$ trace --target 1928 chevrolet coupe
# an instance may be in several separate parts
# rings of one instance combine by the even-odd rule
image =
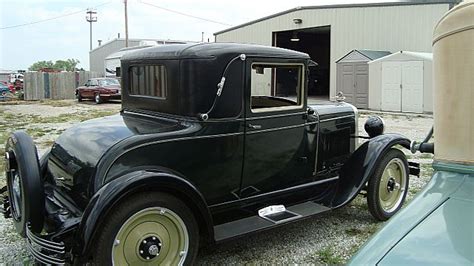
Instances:
[[[50,264],[91,262],[101,264],[191,264],[195,258],[200,243],[214,243],[298,220],[346,205],[363,190],[367,191],[369,211],[379,220],[386,220],[399,210],[407,192],[409,174],[417,174],[417,163],[408,163],[403,153],[394,146],[409,148],[410,140],[398,134],[383,134],[383,122],[375,117],[365,124],[369,139],[358,147],[357,111],[352,105],[341,102],[330,102],[314,105],[307,105],[307,87],[309,72],[314,64],[307,54],[278,48],[253,45],[215,43],[175,45],[147,48],[125,55],[122,59],[122,110],[120,114],[88,121],[70,128],[59,137],[50,150],[38,160],[36,149],[30,137],[23,132],[14,132],[6,143],[6,168],[7,186],[4,190],[4,214],[12,217],[18,233],[26,237],[29,249],[38,261]],[[276,97],[283,90],[288,97]]]

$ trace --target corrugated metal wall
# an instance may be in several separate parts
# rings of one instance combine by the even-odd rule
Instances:
[[[116,39],[112,41],[95,48],[89,53],[89,59],[90,71],[97,73],[100,77],[105,75],[104,70],[104,66],[105,58],[111,54],[118,51],[123,48],[125,48],[125,39]],[[129,47],[135,46],[139,45],[140,40],[129,40]]]
[[[33,72],[27,72],[24,76],[24,94],[25,100],[59,99],[75,99],[75,89],[80,85],[85,84],[87,80],[98,76],[97,73],[85,71],[81,71],[79,72],[67,72],[55,73]]]
[[[353,49],[389,50],[393,52],[403,50],[422,52],[431,52],[431,43],[433,30],[436,23],[449,9],[449,4],[432,4],[428,5],[411,5],[343,8],[299,10],[225,32],[216,35],[216,42],[236,42],[272,45],[272,36],[273,32],[331,25],[331,42],[330,91],[330,97],[334,96],[336,92],[336,60],[340,58]],[[293,18],[301,18],[304,22],[299,25],[293,23]]]

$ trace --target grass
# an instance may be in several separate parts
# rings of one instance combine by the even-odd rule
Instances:
[[[43,100],[39,102],[44,105],[49,105],[55,107],[66,107],[70,106],[75,105],[75,103],[74,101],[60,100]]]
[[[317,251],[317,254],[321,262],[331,265],[338,265],[343,263],[343,258],[335,253],[331,248],[327,247]]]

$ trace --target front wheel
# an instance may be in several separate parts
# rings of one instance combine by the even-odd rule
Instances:
[[[387,220],[395,214],[402,206],[408,191],[409,177],[408,163],[405,154],[396,148],[391,148],[384,156],[381,161],[376,167],[375,171],[368,184],[367,195],[368,208],[373,217],[381,221]]]
[[[83,99],[79,91],[76,91],[76,98],[78,102],[82,102]]]
[[[96,93],[94,96],[94,100],[96,104],[99,104],[103,102],[103,100],[99,93]]]
[[[198,227],[190,209],[180,200],[168,194],[156,192],[145,192],[127,199],[114,209],[113,213],[108,217],[105,224],[101,229],[101,234],[98,239],[94,257],[94,264],[101,265],[185,265],[192,265],[198,251],[199,237]]]

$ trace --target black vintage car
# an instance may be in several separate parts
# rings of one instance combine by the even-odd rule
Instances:
[[[370,138],[358,148],[357,111],[352,105],[341,102],[331,102],[315,105],[307,105],[307,80],[312,62],[307,54],[278,48],[252,45],[215,43],[172,45],[142,49],[122,57],[122,111],[118,115],[86,121],[63,132],[49,151],[39,159],[33,141],[23,132],[14,132],[6,143],[6,166],[7,187],[3,189],[3,211],[6,217],[12,217],[18,233],[25,237],[30,251],[39,262],[52,264],[93,262],[99,264],[161,264],[172,265],[191,264],[195,258],[200,244],[219,242],[302,219],[343,206],[363,190],[367,191],[369,210],[377,219],[386,220],[400,208],[407,192],[409,173],[417,174],[416,164],[409,165],[405,156],[395,145],[409,148],[410,140],[398,134],[383,134],[383,123],[375,117],[365,124]],[[277,90],[288,92],[289,97],[277,97]]]

